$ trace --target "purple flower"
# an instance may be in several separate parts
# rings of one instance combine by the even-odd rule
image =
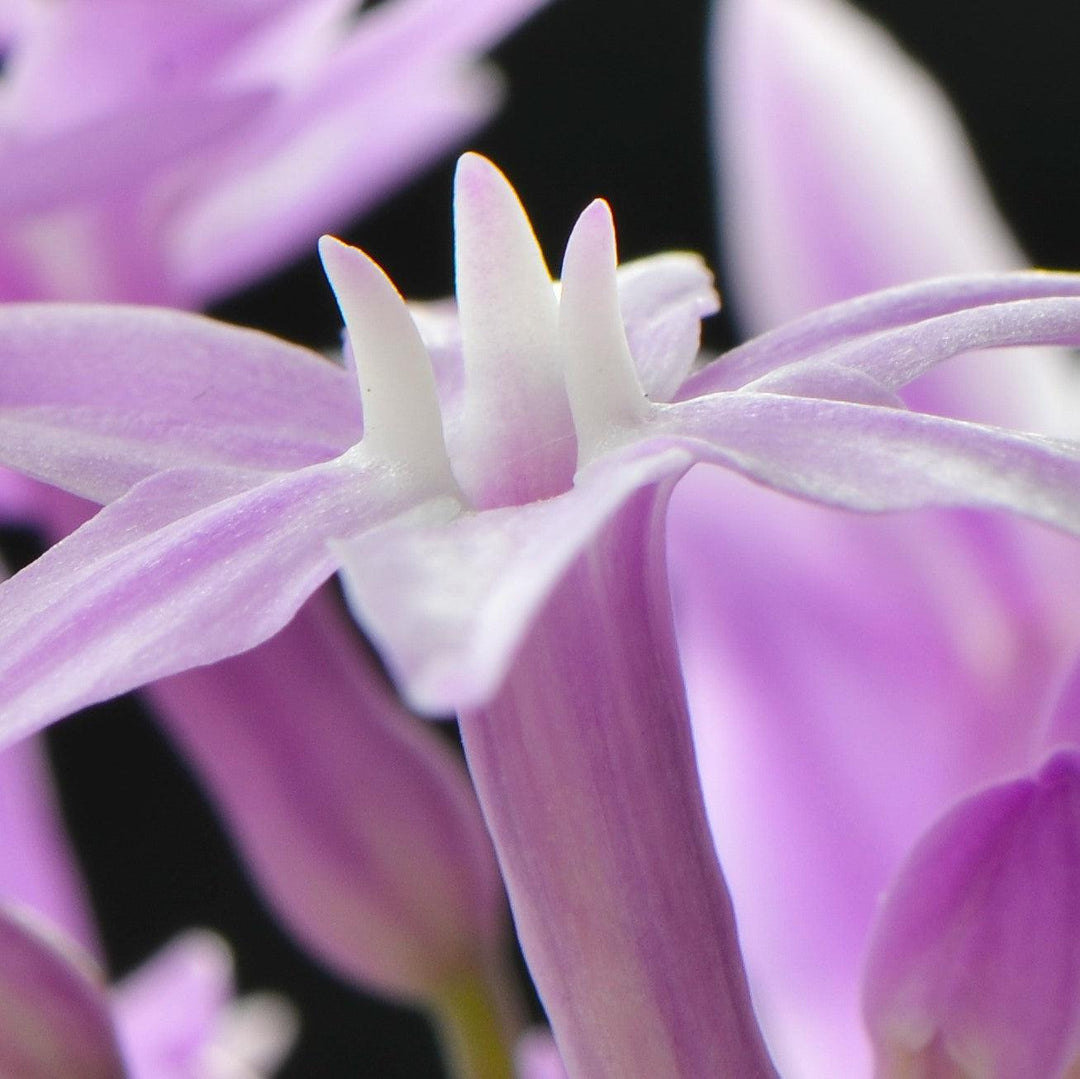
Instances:
[[[470,60],[543,4],[542,0],[397,0],[357,16],[355,0],[171,0],[74,0],[62,4],[22,4],[2,28],[8,47],[0,93],[4,123],[0,162],[6,180],[0,202],[0,293],[8,297],[124,300],[198,306],[242,286],[305,251],[318,233],[363,210],[488,117],[501,97],[496,75]]]
[[[620,281],[608,207],[593,203],[574,227],[556,292],[514,192],[492,165],[470,154],[459,165],[455,204],[461,347],[428,351],[402,299],[366,255],[328,240],[322,252],[347,324],[356,373],[270,338],[180,313],[134,308],[13,306],[0,313],[0,355],[10,376],[0,406],[4,462],[107,505],[97,517],[4,585],[0,680],[5,733],[13,739],[86,702],[253,647],[282,629],[313,590],[340,567],[353,607],[412,702],[427,712],[460,711],[466,751],[529,961],[570,1074],[771,1074],[749,1007],[731,911],[698,791],[665,570],[665,509],[673,486],[696,460],[720,465],[790,494],[867,512],[945,504],[1014,510],[1071,532],[1080,530],[1080,455],[1076,444],[905,411],[894,391],[955,351],[1008,344],[1062,344],[1080,340],[1080,279],[1066,275],[1023,274],[916,285],[827,310],[750,343],[687,379],[697,318],[714,303],[696,260],[673,255],[645,262]]]
[[[680,485],[672,512],[672,563],[682,650],[709,815],[736,903],[750,982],[770,1047],[786,1075],[868,1074],[871,1047],[860,1014],[861,984],[876,907],[920,837],[951,805],[977,788],[1035,770],[1049,748],[1040,731],[1080,640],[1076,605],[1066,598],[1080,583],[1075,547],[1019,521],[996,515],[928,512],[877,521],[801,505],[701,468]],[[717,8],[716,75],[726,234],[731,239],[733,290],[747,324],[758,332],[823,303],[921,275],[1015,267],[1024,261],[995,212],[949,105],[925,73],[903,57],[877,26],[833,0],[732,0]],[[1076,431],[1076,374],[1066,356],[1046,349],[1038,353],[970,353],[902,390],[905,403],[928,410],[1061,434]],[[1037,985],[1021,967],[996,977],[1013,994],[1031,994]],[[969,930],[978,930],[979,909],[968,906]],[[1034,1074],[1004,1067],[990,1074]]]

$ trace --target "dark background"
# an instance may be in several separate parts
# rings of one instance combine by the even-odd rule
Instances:
[[[471,144],[494,158],[517,184],[553,266],[576,214],[597,193],[608,197],[616,210],[623,256],[632,257],[667,247],[696,248],[718,262],[704,86],[707,4],[699,0],[558,0],[494,54],[509,81],[510,100],[501,117]],[[184,925],[216,927],[236,945],[243,988],[278,988],[291,996],[303,1010],[304,1038],[285,1075],[390,1079],[440,1074],[422,1021],[370,999],[322,974],[282,937],[263,913],[202,800],[135,704],[90,712],[58,726],[49,736],[71,827],[85,862],[115,970],[125,972]],[[880,17],[944,82],[965,118],[1003,208],[1036,263],[1080,267],[1080,160],[1075,125],[1080,113],[1073,5],[1057,0],[994,4],[985,0],[870,0],[861,6]],[[449,205],[452,161],[447,159],[367,219],[341,232],[380,259],[405,293],[417,298],[444,295],[451,285]],[[337,315],[313,258],[219,308],[217,314],[317,346],[330,345],[337,335]],[[710,335],[719,342],[731,333],[722,323]]]

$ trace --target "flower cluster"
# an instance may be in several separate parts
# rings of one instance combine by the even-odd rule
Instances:
[[[392,0],[359,17],[340,0],[237,0],[216,4],[73,0],[7,8],[10,206],[0,205],[10,303],[0,306],[0,455],[5,513],[33,520],[58,542],[0,588],[0,769],[11,771],[0,879],[0,1072],[31,1076],[195,1077],[270,1075],[291,1043],[295,1016],[276,996],[231,999],[229,953],[215,936],[191,934],[107,992],[87,955],[100,951],[32,736],[73,711],[140,687],[207,789],[264,898],[300,945],[349,983],[425,1010],[439,1033],[447,1069],[463,1079],[850,1075],[1069,1076],[1080,1061],[1080,619],[1075,612],[1080,501],[1075,372],[1064,346],[1080,345],[1080,275],[1025,270],[977,175],[946,100],[876,27],[835,0],[728,0],[717,8],[713,52],[727,231],[743,317],[758,336],[716,358],[700,356],[700,323],[720,305],[704,262],[680,251],[619,264],[612,209],[597,199],[577,217],[555,280],[513,186],[487,158],[466,152],[453,181],[455,300],[410,305],[368,254],[326,236],[318,246],[346,333],[337,357],[183,311],[263,271],[328,223],[364,205],[491,107],[490,77],[461,62],[539,4]],[[552,1034],[529,1029],[508,944],[509,914]],[[465,759],[422,720],[456,715]],[[116,23],[98,49],[101,10]]]

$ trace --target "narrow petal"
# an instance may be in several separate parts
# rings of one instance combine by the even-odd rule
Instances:
[[[1080,758],[1074,750],[1056,754],[1035,777],[1003,784],[971,797],[948,813],[917,847],[885,901],[873,936],[865,979],[865,1014],[877,1052],[878,1074],[885,1077],[946,1075],[1065,1076],[1080,1063],[1080,889],[1076,871],[1080,860]]]
[[[496,692],[541,605],[569,566],[618,507],[640,487],[684,470],[691,459],[683,452],[638,453],[631,451],[580,474],[573,489],[557,498],[516,507],[462,514],[457,503],[435,502],[339,547],[347,595],[360,623],[378,645],[408,701],[419,710],[437,715],[483,704]]]
[[[59,941],[46,938],[39,929],[6,910],[0,912],[0,1073],[25,1079],[55,1079],[59,1076],[78,1076],[82,1079],[125,1079],[126,1073],[120,1058],[102,986],[80,964],[85,961],[64,950]]]
[[[705,823],[673,631],[664,563],[665,506],[669,479],[638,487],[579,552],[537,613],[504,684],[486,706],[462,711],[461,724],[467,759],[501,862],[522,946],[569,1074],[599,1078],[632,1076],[773,1076],[751,1009],[731,906]]]
[[[233,961],[229,947],[215,933],[189,930],[114,986],[111,992],[111,1009],[132,1079],[185,1079],[190,1076],[212,1075],[217,1079],[256,1079],[271,1072],[285,1056],[297,1035],[297,1018],[291,1007],[281,999],[252,997],[235,1000]],[[238,1039],[237,1022],[247,1033]]]
[[[699,355],[702,319],[717,312],[720,305],[711,273],[700,256],[676,251],[623,263],[618,269],[619,300],[625,331],[643,389],[655,401],[670,401],[685,381]]]
[[[841,402],[742,392],[718,395],[673,406],[656,421],[657,434],[666,429],[679,436],[701,440],[696,449],[700,459],[724,465],[775,489],[825,504],[870,512],[936,506],[1007,509],[1073,533],[1080,532],[1080,445],[895,409]]]
[[[489,841],[465,772],[440,735],[405,711],[333,595],[315,596],[283,631],[251,652],[159,682],[149,691],[165,724],[207,784],[259,885],[294,934],[335,971],[366,989],[430,1006],[450,983],[477,976],[500,952],[507,927],[504,894]]]
[[[157,171],[186,159],[250,122],[271,103],[266,92],[230,92],[194,94],[176,101],[160,101],[128,109],[52,135],[8,141],[0,153],[5,182],[0,198],[0,210],[9,220],[16,215],[38,213],[81,202],[119,199],[149,180]]]
[[[557,302],[548,271],[529,222],[514,189],[496,167],[477,154],[466,154],[460,159],[455,182],[455,250],[456,284],[465,361],[466,387],[460,444],[454,447],[455,469],[472,503],[479,508],[518,503],[558,494],[571,483],[576,455],[573,424],[559,360]],[[507,462],[507,468],[492,470],[492,460]]]
[[[151,308],[15,304],[0,310],[0,462],[102,503],[120,496],[136,482],[163,468],[219,464],[264,469],[300,467],[336,456],[360,439],[359,397],[348,373],[316,354],[261,333],[230,327],[198,316]]]
[[[0,898],[6,904],[26,907],[45,918],[91,954],[99,954],[100,947],[86,892],[62,820],[58,798],[50,773],[43,739],[26,739],[0,752],[0,836],[4,837],[0,851]]]
[[[912,280],[948,274],[1018,269],[1027,262],[996,209],[957,116],[941,88],[880,26],[843,0],[734,0],[716,4],[712,63],[723,230],[735,303],[751,332],[759,332],[831,303]],[[1070,364],[1062,353],[1023,358],[966,356],[912,388],[904,398],[917,409],[989,422],[1032,427],[1044,411],[1053,415]]]
[[[888,330],[964,310],[1029,299],[1080,296],[1080,275],[1032,271],[1027,273],[956,277],[919,282],[848,300],[809,314],[732,350],[689,378],[678,395],[682,399],[723,390],[740,388],[778,368],[820,355],[835,347]]]
[[[255,646],[282,628],[311,593],[338,568],[326,540],[347,537],[384,516],[400,511],[401,492],[392,481],[383,486],[352,464],[337,460],[251,486],[249,477],[219,472],[169,472],[145,481],[0,587],[0,665],[2,740],[11,741],[71,711],[188,667],[209,663]]]

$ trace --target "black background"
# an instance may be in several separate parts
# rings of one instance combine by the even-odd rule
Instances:
[[[510,101],[498,120],[470,144],[496,159],[517,185],[553,266],[576,214],[596,194],[607,196],[615,208],[624,258],[668,247],[698,248],[717,265],[712,175],[704,86],[707,4],[700,0],[557,0],[494,54],[509,81]],[[304,1037],[285,1074],[294,1077],[410,1077],[440,1074],[422,1021],[372,1000],[318,972],[268,921],[196,791],[136,705],[98,709],[61,724],[49,734],[70,824],[85,863],[115,971],[126,971],[184,925],[215,926],[237,946],[242,987],[281,989],[303,1010]],[[1002,206],[1036,263],[1080,267],[1080,161],[1076,125],[1080,110],[1072,4],[1051,0],[996,4],[985,0],[869,0],[861,6],[879,16],[947,86],[966,121]],[[451,283],[449,206],[452,160],[446,160],[366,219],[341,232],[377,257],[409,296],[428,297],[447,294]],[[333,343],[339,322],[313,257],[216,310],[220,316],[320,347]],[[719,343],[732,332],[723,322],[709,333]]]

